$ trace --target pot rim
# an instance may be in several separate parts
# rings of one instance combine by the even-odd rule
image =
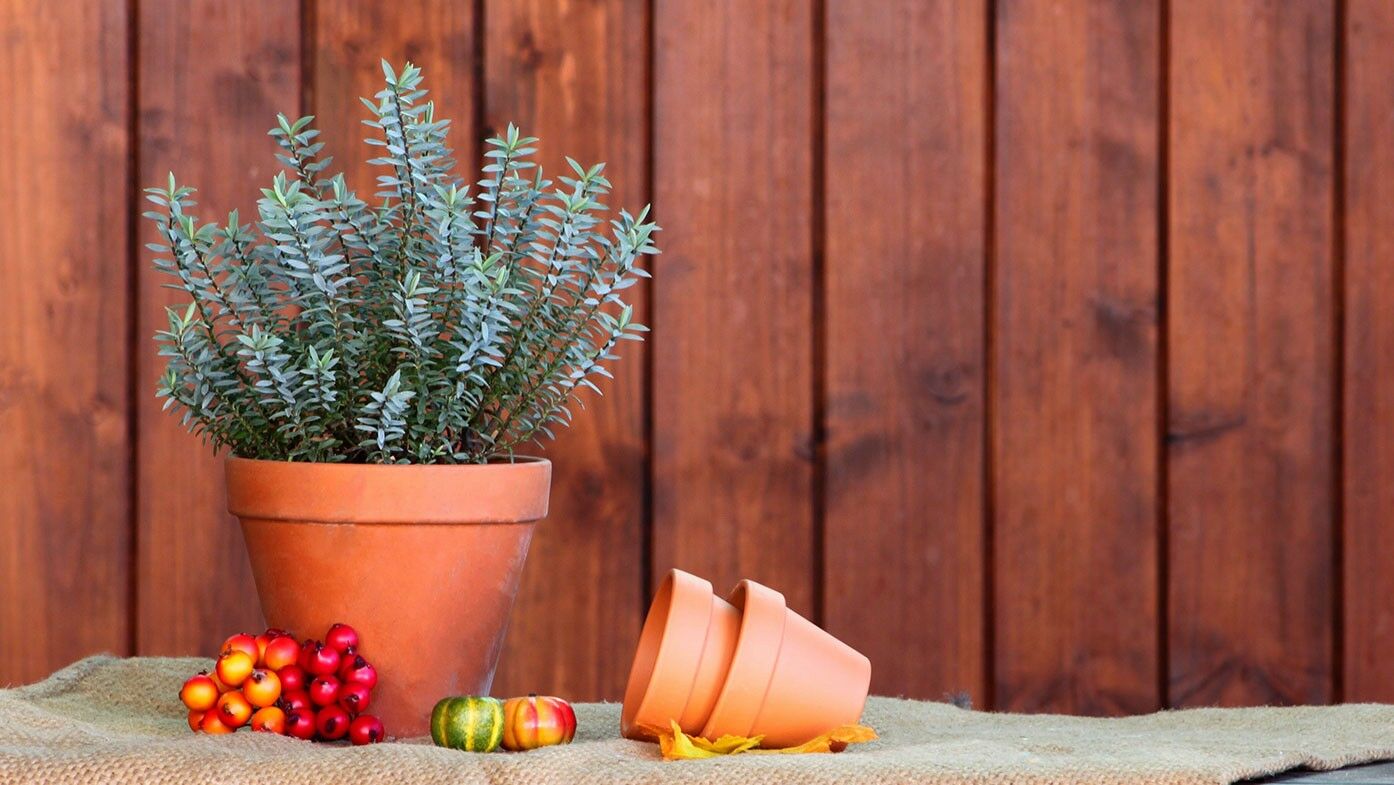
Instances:
[[[493,467],[508,467],[523,464],[550,463],[549,459],[539,456],[517,455],[511,460],[492,460],[487,463],[374,463],[353,462],[298,461],[250,458],[228,453],[225,457],[225,461],[234,461],[243,463],[270,464],[281,466],[308,466],[325,467],[364,468],[376,470],[404,470],[426,468],[434,468],[458,470],[471,468],[478,469]]]
[[[547,515],[552,463],[546,458],[519,456],[511,462],[480,464],[379,464],[300,462],[254,459],[228,455],[225,461],[228,510],[240,518],[322,523],[397,524],[471,524],[526,523],[541,519]]]
[[[670,570],[657,589],[644,623],[626,683],[621,712],[621,732],[628,738],[651,739],[650,731],[664,731],[667,720],[678,720],[686,708],[698,671],[704,643],[711,623],[712,600],[716,597],[710,581],[675,568]]]

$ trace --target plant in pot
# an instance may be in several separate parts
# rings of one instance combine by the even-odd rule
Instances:
[[[410,64],[398,70],[383,62],[386,86],[367,104],[381,173],[371,205],[340,175],[331,175],[311,118],[280,119],[273,131],[285,168],[262,193],[256,220],[245,226],[234,211],[223,224],[202,224],[191,212],[193,190],[174,181],[146,192],[159,209],[145,214],[159,227],[156,264],[192,302],[168,311],[168,327],[155,336],[167,364],[158,392],[191,430],[227,456],[228,509],[240,518],[264,614],[272,626],[307,632],[347,620],[361,631],[384,678],[375,705],[388,726],[404,736],[425,732],[431,707],[442,694],[487,694],[534,523],[547,513],[551,463],[518,453],[570,422],[575,394],[605,376],[620,341],[640,338],[624,292],[646,274],[639,261],[656,250],[647,210],[606,219],[604,167],[576,165],[554,185],[530,159],[536,141],[513,129],[487,143],[486,166],[474,192],[456,175],[447,139],[449,125],[424,98],[420,69]]]

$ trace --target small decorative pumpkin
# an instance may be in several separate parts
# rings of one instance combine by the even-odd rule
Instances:
[[[512,751],[523,751],[551,745],[571,743],[577,725],[574,711],[568,702],[560,698],[532,694],[524,698],[513,698],[506,701],[503,706],[504,719],[502,744],[505,749]]]
[[[430,726],[432,739],[436,745],[471,752],[491,752],[498,748],[504,733],[504,715],[502,702],[495,698],[467,696],[463,697],[447,697],[437,703],[432,712]]]

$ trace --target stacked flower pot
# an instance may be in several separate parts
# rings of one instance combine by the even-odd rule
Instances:
[[[742,580],[725,599],[715,594],[709,581],[679,570],[671,570],[657,591],[643,629],[626,688],[621,720],[622,734],[631,739],[650,740],[676,722],[685,733],[713,740],[725,735],[764,736],[763,747],[794,746],[839,726],[858,723],[868,693],[871,669],[868,658],[786,607],[784,595],[751,580]]]

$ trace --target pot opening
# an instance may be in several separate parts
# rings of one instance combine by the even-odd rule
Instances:
[[[630,726],[647,692],[657,660],[671,608],[673,593],[673,580],[670,575],[660,586],[651,605],[651,609],[644,624],[634,660],[631,667],[623,701],[622,724],[626,729]]]
[[[745,581],[741,581],[737,585],[727,597],[727,601],[743,616],[747,599],[747,585]]]

